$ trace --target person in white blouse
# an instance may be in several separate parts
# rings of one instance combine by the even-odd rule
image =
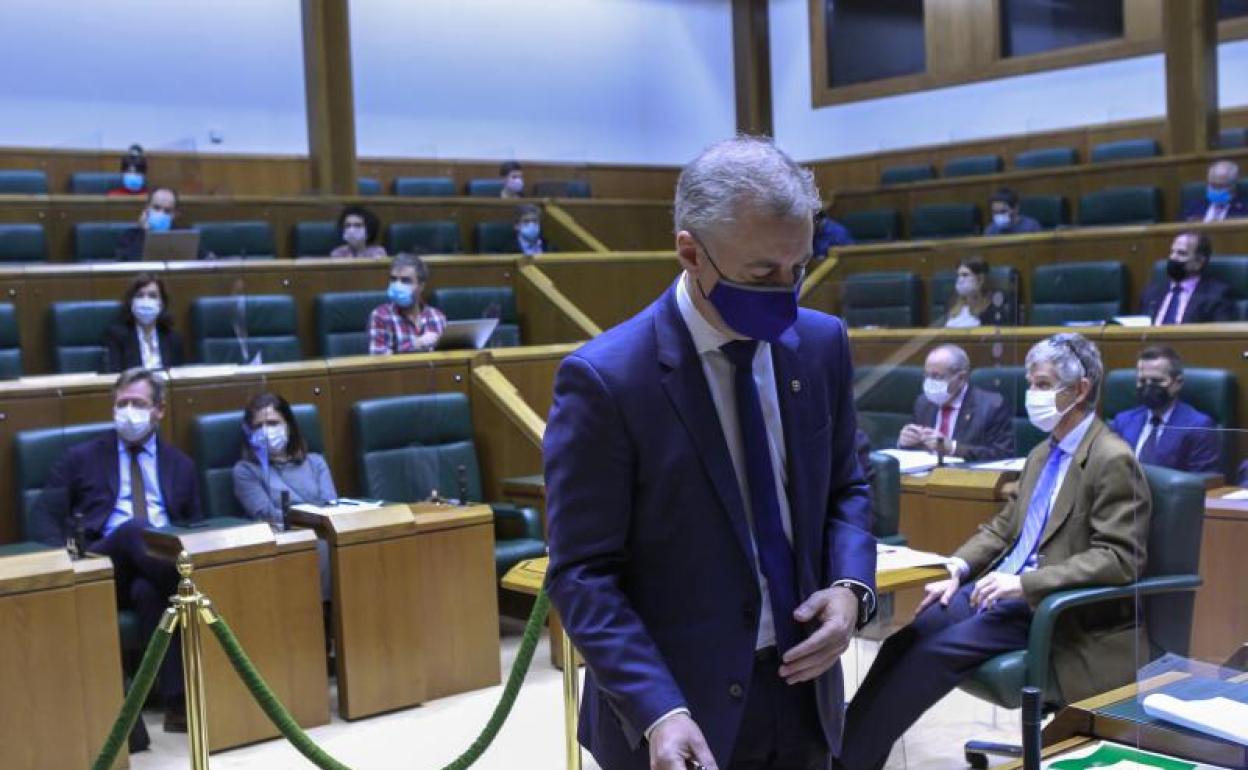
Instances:
[[[103,336],[104,358],[102,372],[117,372],[139,367],[149,370],[166,369],[184,364],[182,339],[173,328],[168,308],[170,304],[168,291],[160,278],[148,273],[141,273],[133,280],[123,296],[119,321],[107,328]]]

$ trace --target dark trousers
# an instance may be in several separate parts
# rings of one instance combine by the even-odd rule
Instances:
[[[169,605],[169,597],[176,592],[179,577],[173,564],[148,555],[142,536],[143,526],[131,520],[118,527],[106,537],[89,546],[90,551],[108,556],[113,563],[115,585],[119,607],[134,610],[138,617],[144,650],[158,625],[165,610]],[[157,689],[166,705],[180,705],[184,692],[179,639],[175,637],[169,648],[159,671]]]
[[[987,611],[977,612],[970,604],[971,583],[958,590],[947,609],[935,603],[924,610],[913,622],[887,639],[849,706],[840,761],[845,770],[866,770],[883,766],[895,741],[928,709],[948,693],[980,664],[999,654],[1026,647],[1032,614],[1025,600],[1002,601]]]
[[[774,647],[757,653],[742,720],[728,770],[827,770],[830,758],[818,716],[813,686],[809,683],[788,686],[777,674],[781,662]]]

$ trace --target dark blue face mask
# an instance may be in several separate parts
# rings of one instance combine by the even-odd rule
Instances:
[[[804,266],[796,269],[795,282],[790,286],[744,284],[727,279],[711,257],[704,244],[698,241],[707,257],[708,261],[719,275],[719,280],[708,295],[695,277],[699,290],[718,312],[723,320],[731,329],[747,338],[771,342],[778,340],[796,321],[798,308],[797,301],[805,270]]]

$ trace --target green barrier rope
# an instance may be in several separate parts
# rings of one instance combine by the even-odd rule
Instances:
[[[261,708],[288,741],[306,758],[322,770],[351,770],[325,752],[302,730],[256,670],[223,618],[219,617],[208,626],[213,631],[234,668]],[[549,599],[543,590],[538,596],[526,625],[519,650],[500,699],[485,727],[465,752],[441,770],[464,770],[474,764],[491,744],[509,715],[529,667],[549,609]]]
[[[92,770],[107,770],[111,768],[121,748],[131,731],[156,677],[159,667],[165,656],[173,636],[172,628],[166,629],[167,622],[162,622],[150,640],[120,712],[104,744],[92,765]],[[166,613],[177,612],[171,609]]]

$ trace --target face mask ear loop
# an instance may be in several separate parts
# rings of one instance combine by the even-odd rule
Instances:
[[[690,231],[691,236],[703,251],[708,261],[721,279],[724,277],[722,272],[717,265],[711,256],[709,250],[700,239],[697,235]],[[694,282],[703,298],[709,301],[709,296],[702,286],[697,276],[693,276]]]

